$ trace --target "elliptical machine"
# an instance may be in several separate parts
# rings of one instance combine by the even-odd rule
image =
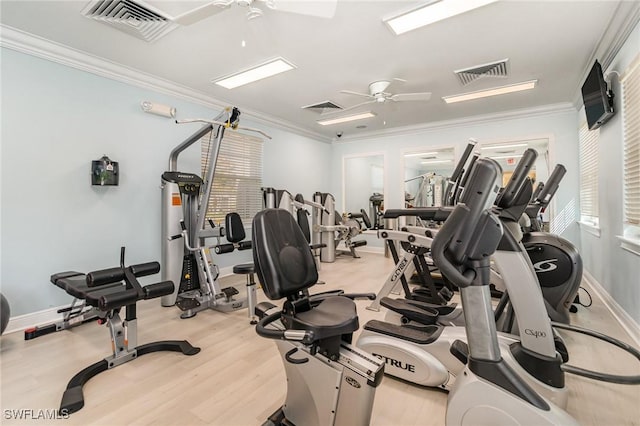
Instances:
[[[282,310],[267,305],[255,330],[259,335],[276,340],[283,358],[288,384],[285,404],[264,423],[274,425],[324,425],[339,424],[362,425],[369,423],[374,391],[382,372],[382,363],[346,343],[359,325],[353,302],[343,296],[310,296],[307,290],[317,278],[313,259],[302,234],[290,215],[282,210],[265,210],[256,215],[253,225],[254,263],[265,294],[272,300],[287,298]],[[568,414],[538,394],[500,356],[489,290],[489,258],[501,239],[502,227],[496,216],[487,210],[498,174],[499,166],[491,160],[480,160],[474,170],[473,188],[454,211],[434,240],[432,250],[444,273],[461,288],[461,297],[468,315],[475,319],[466,326],[468,337],[468,361],[464,369],[464,380],[459,380],[448,398],[447,424],[517,424],[572,425],[577,424]]]

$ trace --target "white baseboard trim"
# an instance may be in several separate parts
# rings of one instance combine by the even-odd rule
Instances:
[[[11,317],[3,335],[6,334],[24,330],[31,327],[47,324],[61,320],[62,315],[57,312],[65,306],[59,306],[32,313]]]
[[[361,246],[356,249],[356,251],[364,252],[368,253],[383,254],[385,250],[384,247],[376,247],[370,246],[372,247],[365,246]]]
[[[634,342],[636,347],[640,346],[640,325],[618,304],[601,284],[587,271],[583,269],[583,278],[596,295],[601,299],[603,303],[622,327],[629,335]]]

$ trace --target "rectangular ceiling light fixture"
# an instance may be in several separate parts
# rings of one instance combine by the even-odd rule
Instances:
[[[505,159],[514,158],[514,159],[523,157],[523,154],[515,154],[513,155],[492,156],[488,157],[496,160],[501,159]]]
[[[526,147],[529,145],[526,143],[517,143],[515,144],[495,145],[490,145],[481,147],[481,150],[504,149],[509,148],[515,148]]]
[[[339,117],[330,119],[318,120],[317,123],[321,125],[329,125],[342,123],[352,121],[369,118],[376,116],[375,113],[369,111],[369,112],[360,113],[358,114]]]
[[[297,68],[292,63],[280,57],[279,57],[246,70],[212,80],[212,82],[228,89],[232,89],[238,87],[284,72]]]
[[[450,96],[446,96],[442,98],[446,103],[453,103],[500,95],[505,94],[532,89],[536,87],[537,79],[525,82],[497,87],[489,89]]]
[[[438,164],[449,163],[453,160],[430,160],[426,161],[422,161],[421,164]]]
[[[497,1],[498,0],[434,0],[418,8],[384,19],[383,20],[393,32],[397,35],[458,15],[484,6]]]
[[[439,153],[437,152],[425,152],[421,153],[413,153],[403,155],[406,157],[420,157],[425,156],[436,155]]]

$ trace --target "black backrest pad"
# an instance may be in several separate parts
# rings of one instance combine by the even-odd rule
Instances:
[[[254,264],[258,278],[267,297],[272,300],[277,300],[295,294],[299,291],[314,285],[318,279],[318,274],[312,253],[307,241],[300,228],[292,216],[288,211],[280,209],[266,209],[257,213],[253,220],[252,232]]]
[[[298,224],[302,231],[304,236],[308,243],[312,242],[311,241],[310,229],[309,225],[307,209],[301,208],[296,211]]]
[[[233,243],[237,243],[241,241],[246,237],[245,232],[243,224],[239,214],[235,212],[231,212],[233,213],[228,213],[225,217],[225,225],[226,237],[229,242]]]

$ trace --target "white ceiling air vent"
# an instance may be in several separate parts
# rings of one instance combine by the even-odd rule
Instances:
[[[122,0],[93,0],[85,7],[81,13],[85,16],[103,23],[148,42],[152,42],[167,34],[178,26],[165,16],[154,10],[149,6],[140,1]]]
[[[508,68],[507,70],[508,58],[503,60],[497,61],[490,63],[471,67],[464,69],[454,71],[463,85],[466,85],[482,77],[508,77]]]
[[[330,101],[325,101],[305,106],[301,107],[304,109],[314,111],[322,114],[325,113],[342,110],[342,107]]]

